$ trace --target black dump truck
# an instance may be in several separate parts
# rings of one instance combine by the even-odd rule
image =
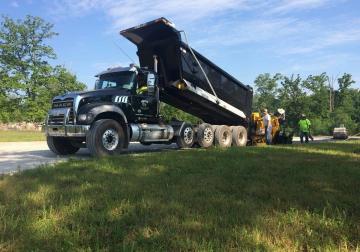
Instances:
[[[54,153],[62,155],[73,154],[83,147],[87,147],[92,155],[97,156],[111,155],[116,154],[127,148],[130,142],[139,142],[145,145],[176,142],[181,149],[191,147],[196,143],[202,147],[208,147],[214,144],[224,147],[233,146],[244,146],[247,142],[247,131],[251,110],[253,92],[251,87],[243,84],[190,47],[188,43],[183,42],[181,34],[187,42],[185,33],[176,29],[173,23],[164,18],[156,20],[119,32],[126,38],[137,46],[137,54],[139,58],[140,67],[134,65],[112,68],[98,74],[94,91],[69,93],[53,98],[52,108],[48,113],[45,125],[48,146]],[[202,122],[197,125],[175,120],[166,123],[162,118],[160,108],[160,101],[200,118]]]

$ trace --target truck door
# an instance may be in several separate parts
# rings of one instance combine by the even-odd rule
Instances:
[[[156,75],[150,72],[145,75],[139,78],[137,85],[136,93],[137,93],[134,97],[133,104],[133,108],[137,117],[153,119],[157,117],[158,109],[157,87],[156,82],[157,82]]]

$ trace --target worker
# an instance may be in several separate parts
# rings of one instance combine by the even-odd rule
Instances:
[[[272,127],[271,118],[270,114],[269,114],[267,109],[264,109],[263,112],[263,121],[265,129],[266,144],[270,145],[272,141]]]
[[[301,118],[298,123],[299,127],[300,135],[300,140],[302,144],[305,136],[305,143],[308,143],[309,141],[310,129],[311,123],[309,119],[307,119],[305,114],[301,114]]]
[[[285,110],[280,108],[275,112],[275,116],[273,117],[272,118],[272,144],[277,144],[282,143],[284,142],[285,128]]]
[[[146,81],[145,82],[144,78],[140,77],[140,76],[139,74],[138,81],[138,87],[136,91],[137,94],[142,94],[147,93],[148,89]]]
[[[280,126],[284,126],[286,121],[284,120],[286,120],[285,115],[285,110],[281,108],[279,108],[278,110],[277,108],[277,113],[275,115],[277,116]]]

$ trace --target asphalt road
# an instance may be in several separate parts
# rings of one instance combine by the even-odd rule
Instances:
[[[35,168],[39,166],[39,165],[55,163],[55,162],[66,161],[69,157],[82,159],[83,158],[91,158],[90,153],[85,149],[80,149],[80,151],[74,155],[63,157],[65,156],[58,156],[50,151],[47,146],[46,142],[40,141],[36,141],[32,142],[0,142],[0,174],[5,174],[17,172],[23,170]],[[170,145],[156,144],[148,146],[144,146],[138,143],[131,143],[128,150],[125,152],[130,153],[136,153],[143,152],[158,151],[166,149],[175,149],[177,148],[175,144]]]
[[[74,158],[89,158],[91,157],[87,149],[81,149],[77,154],[70,156],[57,156],[48,149],[46,142],[39,141],[37,142],[0,142],[0,174],[4,174],[13,173],[19,171],[38,167],[39,165],[53,163],[61,161],[66,161],[69,157]],[[168,145],[158,145],[144,146],[138,143],[131,143],[126,153],[158,151],[168,149],[177,149],[176,144]],[[327,141],[331,141],[332,137],[326,136],[321,137],[315,137],[315,142]],[[294,137],[294,143],[299,142],[299,138]]]

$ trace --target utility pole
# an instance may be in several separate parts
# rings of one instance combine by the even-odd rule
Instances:
[[[331,113],[334,109],[334,99],[333,88],[336,77],[335,79],[334,76],[331,76],[331,79],[328,75],[327,77],[329,89],[329,110]]]

